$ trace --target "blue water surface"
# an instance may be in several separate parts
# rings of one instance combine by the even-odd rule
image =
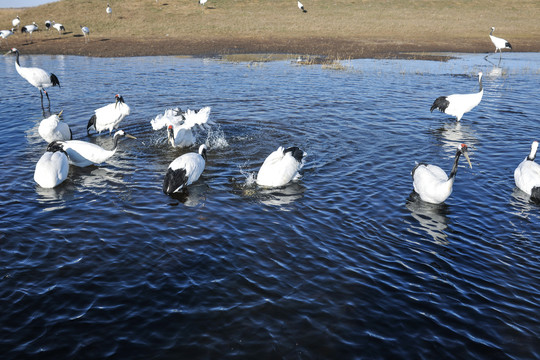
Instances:
[[[402,359],[532,359],[540,357],[540,207],[514,186],[513,172],[540,136],[538,85],[540,81],[540,53],[504,53],[499,65],[498,55],[458,54],[450,62],[399,60],[355,60],[342,62],[343,67],[301,66],[294,61],[241,62],[175,57],[100,58],[21,55],[21,65],[41,67],[58,75],[62,87],[49,89],[52,113],[63,110],[63,120],[69,124],[76,138],[112,147],[110,135],[86,136],[86,125],[94,110],[111,102],[119,92],[132,110],[120,127],[138,138],[121,140],[117,154],[106,163],[86,168],[71,167],[66,182],[54,189],[41,189],[33,180],[34,167],[47,145],[36,132],[43,116],[38,91],[16,73],[13,56],[0,57],[2,84],[0,91],[0,162],[3,170],[0,195],[0,352],[3,358],[156,359],[230,358],[307,359],[397,358]],[[412,191],[411,171],[416,162],[430,162],[449,172],[459,143],[469,145],[473,169],[460,162],[453,193],[441,206],[423,203]],[[197,109],[211,105],[212,130],[198,132],[198,145],[188,149],[173,149],[166,143],[166,130],[153,131],[149,121],[169,107]],[[308,153],[300,180],[280,189],[259,189],[252,180],[266,156],[279,147],[295,145]],[[170,198],[161,192],[163,177],[170,161],[204,142],[208,147],[208,160],[202,178],[184,194]],[[484,96],[481,103],[459,122],[444,113],[428,111],[436,96],[478,91],[477,72],[483,71]]]

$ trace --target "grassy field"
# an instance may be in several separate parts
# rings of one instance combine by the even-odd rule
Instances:
[[[11,28],[11,21],[16,15],[20,16],[23,25],[35,22],[44,30],[44,20],[54,20],[63,24],[68,32],[64,37],[73,38],[80,35],[80,24],[90,27],[92,39],[129,39],[131,43],[147,44],[153,40],[166,47],[167,41],[188,42],[193,47],[200,41],[211,47],[213,43],[223,53],[222,43],[228,44],[233,40],[243,44],[256,43],[281,43],[281,48],[296,47],[308,41],[332,48],[333,55],[339,55],[340,50],[339,43],[344,42],[342,56],[350,54],[355,44],[367,52],[381,46],[395,46],[398,50],[416,51],[456,51],[485,52],[494,50],[488,36],[491,25],[497,28],[495,34],[510,41],[516,51],[540,51],[540,2],[536,0],[509,1],[481,0],[477,1],[377,0],[303,0],[308,12],[304,14],[297,7],[295,0],[209,0],[205,8],[201,7],[196,0],[151,0],[109,1],[113,10],[111,17],[105,13],[107,0],[62,0],[57,2],[33,8],[0,10],[0,28]],[[58,35],[43,31],[34,34],[34,44]],[[363,52],[357,49],[356,57]],[[9,38],[11,44],[13,39],[20,35]]]

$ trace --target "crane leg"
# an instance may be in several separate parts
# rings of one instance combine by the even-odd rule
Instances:
[[[48,101],[49,109],[50,107],[50,100],[47,92],[44,90],[45,93]]]

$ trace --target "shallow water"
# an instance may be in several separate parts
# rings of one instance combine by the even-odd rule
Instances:
[[[52,112],[62,111],[76,138],[111,146],[110,135],[86,137],[86,124],[95,109],[113,101],[119,92],[133,111],[120,126],[138,140],[124,139],[110,162],[85,169],[71,167],[67,181],[53,190],[42,189],[33,182],[34,167],[47,145],[36,132],[42,116],[38,91],[16,74],[13,56],[0,58],[4,84],[0,89],[0,140],[3,183],[0,199],[1,352],[4,358],[239,358],[513,358],[539,358],[540,299],[540,208],[514,187],[513,172],[540,134],[537,88],[540,80],[540,54],[505,53],[499,68],[498,56],[460,55],[448,62],[391,60],[352,60],[340,71],[282,61],[267,63],[232,63],[215,60],[163,57],[102,59],[66,56],[21,56],[22,66],[39,66],[57,74],[63,87],[50,89]],[[211,105],[212,132],[198,131],[198,139],[209,146],[206,170],[186,194],[172,198],[161,193],[162,180],[169,162],[189,149],[171,149],[166,142],[166,131],[153,131],[149,121],[169,107],[197,109]],[[417,161],[433,162],[449,172],[458,143],[469,144],[473,169],[460,164],[453,193],[443,205],[423,204],[412,192],[411,171]],[[297,146],[309,153],[299,181],[277,190],[259,189],[252,180],[267,155],[279,146]],[[477,71],[484,71],[484,100],[459,123],[447,115],[428,111],[436,96],[477,91]]]

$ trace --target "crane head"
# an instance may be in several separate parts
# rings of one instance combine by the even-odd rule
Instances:
[[[471,169],[472,167],[472,165],[469,156],[468,152],[468,148],[466,144],[461,144],[459,148],[458,148],[461,153],[463,154],[467,161],[470,167]]]

